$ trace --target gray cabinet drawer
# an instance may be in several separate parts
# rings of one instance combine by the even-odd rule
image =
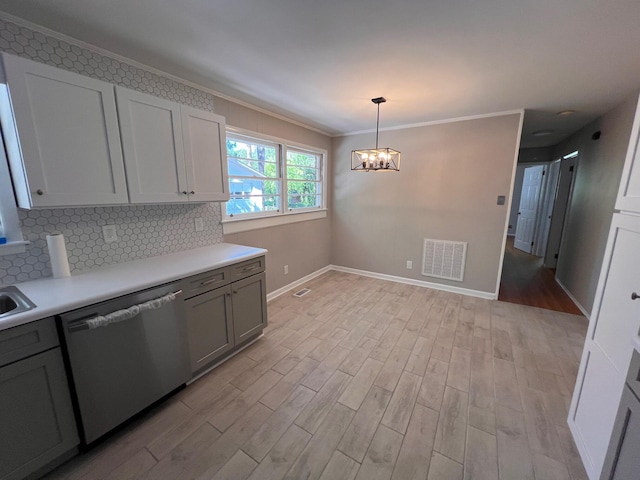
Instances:
[[[261,272],[265,271],[265,257],[261,256],[256,258],[238,263],[230,266],[230,275],[231,281],[236,281]]]
[[[50,317],[42,320],[15,327],[0,331],[0,367],[54,347],[59,344],[54,318]]]
[[[214,270],[190,277],[184,280],[183,289],[185,294],[185,298],[189,298],[199,294],[203,293],[230,283],[230,272],[228,267]]]
[[[640,398],[640,354],[638,351],[634,351],[632,357],[628,372],[626,381],[629,387],[638,398]]]

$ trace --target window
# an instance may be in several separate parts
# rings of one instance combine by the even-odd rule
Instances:
[[[227,130],[227,151],[230,199],[226,204],[226,221],[276,216],[280,216],[320,210],[324,208],[324,166],[325,152],[316,150],[269,137],[239,133],[235,130]]]
[[[6,243],[0,244],[0,255],[21,253],[25,251],[25,243],[20,227],[18,215],[10,177],[9,168],[5,154],[4,145],[0,134],[0,217],[3,232],[0,236],[6,237]]]

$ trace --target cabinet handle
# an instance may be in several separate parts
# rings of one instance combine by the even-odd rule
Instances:
[[[195,190],[194,192],[193,190],[189,192],[191,194],[189,195],[194,195],[195,194]]]
[[[200,282],[200,286],[204,286],[221,280],[217,279],[211,279],[209,280]]]
[[[183,191],[181,192],[183,195],[187,195],[189,193],[187,191]]]
[[[239,291],[235,290],[234,289],[233,294],[237,294],[238,292]]]
[[[260,268],[260,266],[258,265],[253,265],[251,266],[243,267],[242,272],[245,272],[255,270]]]
[[[37,195],[42,196],[44,192],[43,191],[42,189],[37,189],[36,192]]]
[[[639,296],[636,292],[632,292],[631,297],[632,300],[636,300],[636,299],[640,298],[640,294]]]

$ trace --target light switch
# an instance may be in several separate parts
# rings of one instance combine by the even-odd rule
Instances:
[[[503,195],[499,195],[497,198],[497,205],[505,205],[506,197]]]

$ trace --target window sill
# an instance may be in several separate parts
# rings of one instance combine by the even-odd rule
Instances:
[[[319,219],[327,217],[327,209],[320,209],[318,210],[295,213],[290,213],[266,217],[255,218],[235,219],[228,218],[222,221],[223,227],[223,232],[225,235],[247,231],[265,228],[311,220]]]
[[[26,246],[30,243],[27,241],[15,241],[9,242],[0,245],[0,256],[4,255],[24,253],[26,250]]]

